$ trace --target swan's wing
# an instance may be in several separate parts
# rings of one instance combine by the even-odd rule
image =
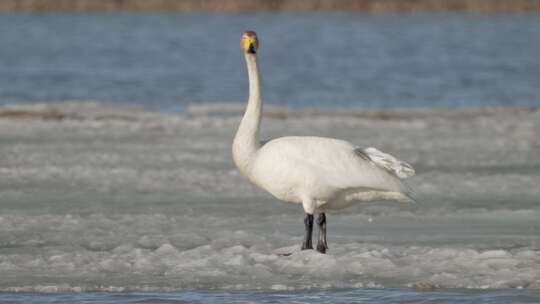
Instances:
[[[397,175],[378,164],[373,159],[369,153],[345,141],[330,138],[312,137],[282,137],[270,141],[262,146],[258,154],[257,171],[262,174],[272,178],[274,182],[282,179],[294,185],[307,183],[310,188],[325,187],[336,189],[361,189],[382,191],[409,192],[408,187],[399,179]]]
[[[412,166],[407,163],[400,160],[389,154],[383,152],[373,147],[370,147],[365,149],[360,148],[356,148],[355,151],[361,158],[370,160],[382,168],[402,179],[410,177],[414,175],[415,171]]]

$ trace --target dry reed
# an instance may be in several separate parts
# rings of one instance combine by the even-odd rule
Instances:
[[[540,12],[540,0],[0,0],[0,13],[64,12],[163,12],[186,13],[238,13],[261,12],[317,13],[330,12],[345,12],[369,14],[402,13],[428,13],[449,12],[487,14],[522,13]]]

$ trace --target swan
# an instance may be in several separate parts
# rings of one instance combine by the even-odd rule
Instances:
[[[249,81],[249,95],[246,108],[233,141],[232,148],[233,160],[240,173],[255,185],[267,191],[279,200],[302,205],[305,213],[305,234],[301,249],[313,249],[312,237],[314,214],[318,214],[317,223],[319,230],[316,251],[325,254],[328,248],[326,237],[326,211],[348,207],[353,203],[380,200],[412,201],[410,188],[400,180],[414,175],[415,171],[410,165],[372,147],[364,149],[346,141],[332,138],[295,136],[282,137],[263,142],[259,141],[259,130],[262,112],[261,83],[257,61],[257,53],[259,42],[256,33],[252,31],[247,31],[242,35],[240,45],[245,57]]]

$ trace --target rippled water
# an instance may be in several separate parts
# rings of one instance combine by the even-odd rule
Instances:
[[[258,31],[261,42],[260,56],[265,85],[265,97],[268,102],[296,107],[406,107],[510,105],[540,105],[540,60],[540,16],[378,16],[338,15],[322,16],[266,15],[242,16],[116,15],[59,15],[31,16],[0,16],[0,104],[25,101],[41,102],[71,99],[96,100],[107,102],[137,103],[162,110],[183,110],[189,103],[210,102],[236,102],[245,98],[247,89],[243,58],[238,47],[240,34],[248,28]]]
[[[515,304],[530,303],[537,303],[539,292],[510,290],[480,292],[457,290],[459,291],[427,292],[417,292],[408,290],[390,289],[356,289],[354,290],[319,290],[288,292],[239,292],[193,291],[178,293],[87,293],[79,294],[75,293],[61,294],[0,294],[0,303],[11,301],[24,301],[24,303],[92,303],[99,304],[112,303],[116,304],[131,303],[214,303],[218,304],[231,303],[333,303],[338,304],[361,303],[379,304],[408,303],[472,304],[493,303],[511,303]]]

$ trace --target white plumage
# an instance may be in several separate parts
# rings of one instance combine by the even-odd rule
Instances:
[[[382,152],[373,147],[366,148],[362,151],[367,154],[370,160],[394,174],[398,177],[404,179],[413,176],[415,173],[414,169],[408,163],[401,161],[390,155]]]
[[[254,32],[247,32],[242,37],[241,46],[244,51],[249,74],[249,98],[247,106],[233,143],[233,158],[239,170],[252,182],[281,200],[288,202],[302,204],[306,214],[323,213],[327,210],[343,208],[357,201],[390,200],[409,201],[409,189],[400,179],[414,175],[414,170],[410,165],[374,148],[363,149],[346,141],[332,138],[287,136],[271,140],[261,145],[259,138],[259,128],[262,111],[259,71],[255,52],[259,42]],[[310,232],[307,248],[311,247],[311,234]]]
[[[311,214],[329,209],[343,208],[355,201],[370,201],[378,199],[387,199],[392,196],[405,200],[408,192],[407,187],[399,180],[398,175],[408,170],[410,166],[399,161],[389,155],[372,148],[363,150],[346,141],[331,138],[313,137],[291,137],[278,138],[270,141],[260,147],[255,156],[251,170],[247,176],[253,183],[266,190],[281,200],[294,203],[302,203],[306,212]],[[357,195],[369,191],[369,196]]]

